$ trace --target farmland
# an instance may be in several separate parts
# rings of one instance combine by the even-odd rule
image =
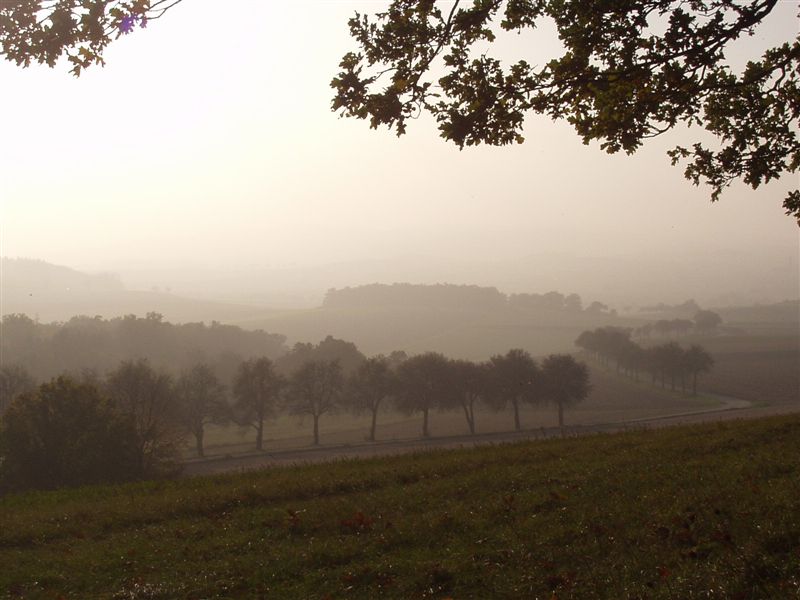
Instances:
[[[239,597],[318,598],[512,598],[791,598],[800,594],[800,481],[796,457],[800,454],[800,416],[781,417],[459,450],[164,482],[156,482],[11,496],[0,501],[0,587],[8,598],[235,598]]]

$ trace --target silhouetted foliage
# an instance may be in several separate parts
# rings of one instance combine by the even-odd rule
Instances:
[[[475,407],[478,402],[486,400],[489,396],[491,391],[491,366],[487,363],[478,363],[462,360],[454,360],[450,362],[451,378],[454,393],[446,396],[446,400],[451,400],[452,407],[461,408],[464,413],[470,433],[474,435],[476,432]]]
[[[124,361],[107,376],[106,386],[114,409],[130,421],[135,432],[137,465],[140,476],[149,476],[159,474],[177,458],[177,451],[182,438],[177,405],[175,401],[172,378],[166,373],[153,369],[147,360],[142,359],[135,361]]]
[[[0,366],[0,418],[13,400],[23,393],[31,391],[35,387],[35,382],[26,369],[18,365],[7,364]]]
[[[342,402],[345,407],[355,414],[362,414],[369,413],[371,417],[371,424],[368,439],[374,442],[378,412],[394,392],[397,386],[397,379],[390,360],[380,355],[366,359],[347,380],[346,391],[342,398]]]
[[[200,323],[172,324],[163,320],[160,314],[150,312],[143,319],[132,315],[110,319],[98,317],[77,316],[64,323],[38,324],[25,315],[13,314],[3,316],[0,326],[0,346],[5,360],[25,367],[34,377],[41,379],[52,377],[65,371],[78,372],[87,367],[101,372],[114,368],[120,361],[147,358],[153,365],[176,371],[189,367],[199,361],[213,363],[231,354],[247,359],[256,356],[278,357],[285,353],[285,336],[266,333],[260,330],[247,331],[238,327],[212,322],[210,326]]]
[[[354,343],[335,338],[330,335],[316,345],[309,343],[296,343],[290,352],[281,357],[276,363],[277,368],[285,375],[291,375],[299,369],[306,363],[312,361],[338,361],[345,375],[350,375],[362,364],[365,359],[364,355],[360,352]]]
[[[575,294],[565,295],[554,290],[543,294],[531,293],[522,293],[506,295],[495,288],[472,285],[439,284],[431,285],[395,283],[390,285],[382,284],[374,284],[328,290],[323,302],[323,308],[420,308],[488,312],[501,311],[507,308],[534,311],[578,313],[583,312],[581,296]],[[586,310],[595,314],[612,314],[607,306],[594,301]]]
[[[335,92],[331,108],[346,116],[369,120],[373,129],[384,125],[402,135],[409,119],[428,111],[437,121],[441,136],[461,148],[484,143],[494,145],[521,143],[526,113],[534,113],[568,121],[585,143],[597,140],[604,151],[634,153],[646,139],[685,125],[700,125],[717,140],[716,149],[699,142],[688,148],[680,146],[669,152],[673,164],[689,160],[683,175],[696,185],[703,181],[712,187],[712,202],[733,181],[740,180],[754,188],[800,168],[799,117],[800,37],[769,49],[759,58],[754,56],[741,73],[735,73],[725,58],[725,50],[738,38],[752,33],[777,5],[777,0],[727,1],[628,0],[614,3],[605,2],[492,0],[452,4],[444,14],[437,2],[395,1],[372,17],[357,13],[348,23],[358,49],[345,55],[331,84]],[[544,22],[555,24],[564,53],[533,65],[523,60],[511,63],[492,57],[488,49],[500,29],[517,33],[540,26]],[[788,214],[800,219],[800,191],[795,190],[786,199],[783,206]]]
[[[693,345],[684,353],[684,367],[692,377],[692,391],[693,395],[697,395],[697,380],[700,373],[710,371],[714,364],[714,361],[710,354],[698,345]]]
[[[699,310],[694,317],[694,326],[699,333],[711,333],[717,330],[717,329],[722,323],[722,318],[718,313],[708,310]]]
[[[0,487],[12,492],[30,489],[47,489],[96,483],[125,481],[141,476],[137,435],[132,420],[120,414],[94,386],[77,383],[66,377],[59,377],[16,399],[0,421]]]
[[[542,400],[541,377],[540,369],[529,353],[519,349],[511,349],[504,355],[491,357],[489,377],[490,383],[486,400],[489,406],[495,410],[503,410],[509,405],[513,408],[515,430],[521,430],[521,424],[519,411],[522,403],[536,404]]]
[[[211,423],[221,424],[227,421],[229,417],[229,409],[225,395],[225,389],[209,366],[204,364],[198,364],[188,371],[183,373],[176,382],[175,389],[178,408],[178,417],[181,424],[195,439],[197,453],[200,457],[204,456],[204,440],[205,426]]]
[[[543,395],[549,400],[556,404],[558,411],[558,421],[561,428],[564,424],[564,409],[573,406],[586,399],[591,388],[589,382],[589,373],[586,365],[577,361],[570,355],[550,355],[542,363]]]
[[[278,373],[273,362],[265,357],[244,361],[239,367],[238,373],[235,379],[233,388],[235,399],[234,409],[237,421],[242,425],[248,425],[254,428],[256,432],[256,449],[263,450],[263,436],[265,421],[276,416],[280,406],[281,394],[287,383],[286,378]]]
[[[411,357],[400,365],[397,371],[398,377],[397,391],[395,397],[395,406],[401,412],[408,415],[421,413],[423,417],[422,436],[429,437],[429,413],[433,409],[449,405],[446,399],[455,392],[450,383],[450,370],[448,361],[442,354],[430,352]]]
[[[345,381],[342,367],[337,360],[328,361],[320,360],[306,362],[298,369],[294,373],[290,379],[287,396],[287,407],[290,414],[304,416],[311,416],[313,423],[313,445],[319,445],[319,420],[322,415],[332,412],[337,409]]]
[[[71,71],[76,77],[86,68],[94,64],[104,65],[103,53],[110,42],[139,28],[145,28],[150,21],[160,18],[167,10],[182,0],[59,0],[55,2],[47,0],[4,0],[0,5],[0,40],[4,57],[23,67],[35,62],[53,66],[64,55],[71,65]]]
[[[693,381],[693,393],[696,393],[697,376],[702,372],[708,371],[713,365],[713,360],[701,346],[693,345],[689,350],[685,350],[675,341],[660,345],[644,348],[630,340],[631,330],[607,327],[582,332],[576,340],[575,344],[590,353],[604,365],[608,366],[610,358],[615,360],[617,370],[637,379],[640,370],[644,369],[650,372],[654,386],[660,380],[663,388],[669,380],[671,389],[675,390],[678,383],[685,392],[687,383],[686,378],[691,374]]]

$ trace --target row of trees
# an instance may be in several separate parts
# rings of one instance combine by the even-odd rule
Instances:
[[[692,319],[677,318],[673,319],[661,319],[634,329],[633,334],[637,337],[643,338],[658,337],[678,337],[693,334],[706,335],[716,333],[723,320],[718,313],[708,310],[699,310]]]
[[[375,441],[379,412],[390,407],[406,415],[420,415],[422,419],[422,437],[429,437],[429,416],[432,411],[463,411],[470,433],[476,433],[476,406],[481,403],[495,412],[510,408],[513,412],[515,429],[521,429],[520,409],[525,404],[553,403],[558,407],[559,425],[564,426],[564,409],[586,398],[590,389],[588,369],[569,355],[551,355],[539,365],[526,351],[515,349],[481,363],[449,359],[438,353],[429,352],[408,358],[402,352],[372,357],[363,361],[348,374],[338,359],[304,361],[289,377],[282,375],[274,362],[264,357],[243,362],[233,384],[233,399],[229,416],[225,416],[222,388],[210,375],[206,367],[199,365],[183,378],[202,380],[202,385],[191,386],[197,393],[183,396],[182,405],[191,406],[194,417],[192,432],[197,442],[198,453],[202,455],[202,436],[205,423],[228,418],[239,424],[254,427],[256,434],[256,449],[263,449],[265,424],[281,412],[311,418],[314,444],[319,444],[319,422],[324,415],[341,411],[371,417],[368,440]],[[207,394],[208,388],[217,390],[212,401]]]
[[[658,346],[643,347],[631,340],[631,330],[612,327],[606,327],[584,332],[576,339],[576,345],[587,351],[606,366],[614,362],[618,372],[622,372],[638,381],[641,372],[648,372],[654,385],[660,380],[663,388],[668,380],[673,391],[679,385],[685,393],[690,380],[693,395],[697,394],[697,384],[699,375],[710,370],[714,363],[713,358],[702,346],[692,345],[685,349],[675,342],[669,342]]]
[[[481,403],[495,411],[512,409],[515,429],[521,429],[520,408],[526,404],[552,403],[558,408],[559,424],[564,425],[564,409],[584,399],[589,392],[588,369],[569,355],[552,355],[538,365],[527,352],[516,349],[482,363],[449,359],[438,353],[426,353],[408,358],[401,352],[366,359],[347,372],[339,359],[306,359],[288,376],[281,373],[275,362],[264,356],[241,362],[231,388],[226,388],[209,365],[198,363],[175,378],[144,360],[125,361],[101,379],[92,372],[60,376],[33,389],[30,378],[0,419],[0,479],[6,489],[44,488],[151,477],[170,469],[187,434],[193,436],[199,456],[204,454],[204,434],[208,424],[233,422],[255,428],[257,449],[263,449],[265,425],[281,413],[311,417],[314,445],[319,444],[319,426],[322,416],[339,411],[371,415],[369,439],[374,441],[379,413],[390,405],[403,414],[422,416],[422,435],[428,438],[430,411],[463,411],[470,433],[476,433],[476,406]]]

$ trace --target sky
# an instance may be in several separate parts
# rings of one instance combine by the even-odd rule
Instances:
[[[798,186],[798,177],[785,178],[756,191],[737,183],[712,205],[708,188],[692,186],[666,156],[667,149],[695,141],[699,132],[680,130],[652,140],[634,156],[604,154],[596,144],[585,146],[567,124],[529,117],[522,146],[458,149],[440,139],[430,118],[413,121],[404,137],[332,114],[330,81],[344,52],[355,49],[345,24],[354,11],[375,12],[386,2],[317,1],[185,0],[159,20],[113,43],[106,52],[106,65],[72,78],[67,66],[19,68],[8,62],[0,64],[2,135],[0,157],[0,255],[38,258],[80,269],[124,272],[266,268],[308,268],[317,265],[402,260],[476,266],[467,272],[481,284],[494,284],[492,265],[539,258],[552,262],[546,286],[581,291],[581,282],[566,269],[560,282],[557,257],[658,265],[665,281],[676,280],[689,269],[696,274],[690,287],[658,290],[664,300],[703,295],[704,273],[713,271],[721,295],[745,289],[744,297],[764,301],[798,296],[798,227],[780,208],[785,192]],[[797,2],[782,2],[755,36],[741,42],[730,56],[734,63],[797,34]],[[545,27],[535,38],[516,36],[501,40],[496,52],[502,56],[544,60],[557,44]],[[639,266],[624,278],[627,291],[649,302]],[[461,275],[444,267],[431,277],[447,281]],[[357,282],[352,276],[348,281],[314,281],[332,287]],[[386,271],[387,283],[400,274]]]

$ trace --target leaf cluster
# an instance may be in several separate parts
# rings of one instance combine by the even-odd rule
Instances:
[[[686,160],[685,177],[695,184],[704,182],[711,186],[713,202],[732,181],[740,180],[755,188],[800,167],[800,142],[797,135],[800,112],[800,43],[797,39],[772,48],[736,74],[725,60],[725,50],[739,37],[751,34],[777,4],[777,0],[753,0],[749,2],[652,0],[593,0],[582,2],[555,0],[474,0],[471,4],[455,2],[446,17],[433,1],[393,0],[388,10],[370,17],[357,14],[349,23],[350,31],[360,50],[346,54],[334,79],[332,109],[345,116],[369,120],[372,127],[386,126],[402,136],[408,118],[427,111],[436,119],[441,136],[461,148],[480,144],[503,145],[522,142],[524,119],[530,112],[568,121],[586,144],[597,140],[604,151],[633,153],[649,138],[663,134],[681,124],[701,126],[719,142],[714,149],[697,142],[691,149],[677,147],[669,153],[674,164]],[[554,23],[564,51],[537,67],[523,60],[507,65],[483,50],[495,40],[497,29],[520,32],[536,28],[544,19]],[[800,218],[798,192],[792,192],[784,203],[787,214]]]

